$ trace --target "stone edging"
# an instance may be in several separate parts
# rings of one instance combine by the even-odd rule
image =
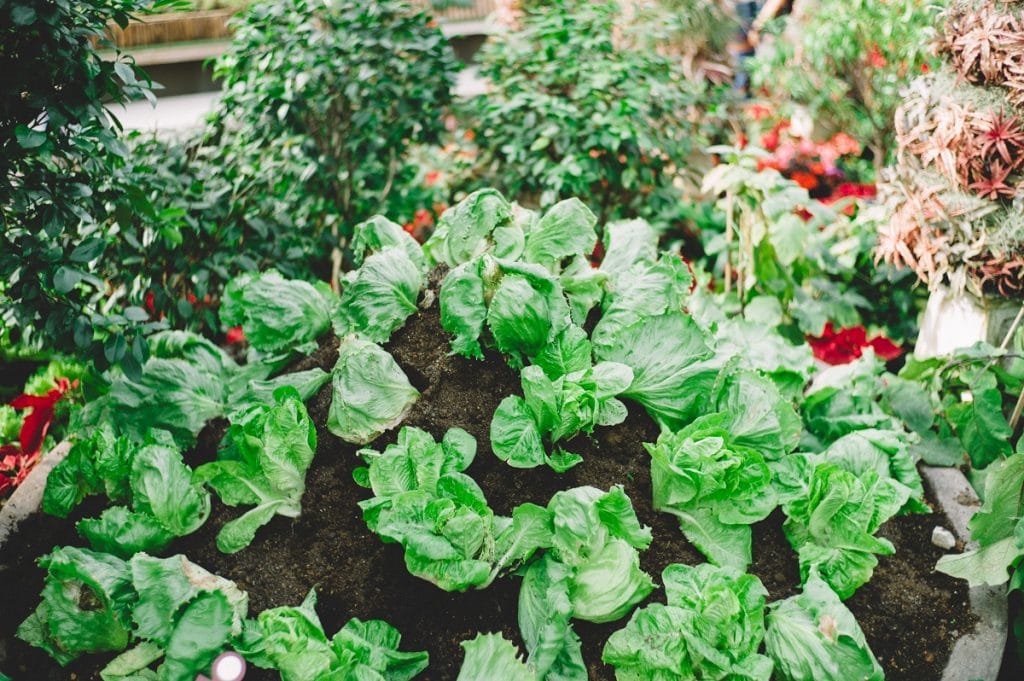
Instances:
[[[984,586],[972,588],[969,592],[970,609],[979,620],[973,631],[964,635],[956,643],[940,681],[994,681],[998,676],[1007,636],[1008,619],[1006,585],[996,587]],[[958,469],[922,466],[922,474],[933,490],[937,501],[948,517],[954,534],[965,543],[967,549],[976,548],[977,543],[969,541],[968,522],[981,507],[981,503],[970,484]]]
[[[39,509],[49,472],[61,461],[65,458],[71,446],[70,442],[64,441],[45,454],[0,509],[0,550],[21,521]]]

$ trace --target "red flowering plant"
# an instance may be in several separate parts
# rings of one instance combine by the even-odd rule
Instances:
[[[20,485],[41,457],[46,436],[54,421],[58,403],[65,399],[71,391],[79,386],[79,380],[61,377],[54,380],[54,387],[41,395],[23,393],[14,398],[10,403],[10,407],[25,412],[18,437],[18,442],[0,445],[0,496],[4,496]]]
[[[794,181],[809,192],[810,196],[826,204],[833,204],[845,199],[874,199],[876,190],[869,170],[861,159],[863,149],[860,143],[847,133],[840,131],[821,143],[795,131],[790,120],[781,120],[759,136],[759,143],[770,154],[759,160],[758,169],[773,168],[785,177]],[[841,208],[850,216],[855,212],[856,201],[847,200]],[[751,116],[755,121],[764,120],[764,116],[758,111]]]
[[[807,336],[807,340],[816,358],[830,365],[846,364],[852,362],[863,355],[865,349],[870,348],[878,358],[888,361],[900,357],[904,352],[903,348],[884,336],[880,334],[868,340],[865,326],[855,326],[836,330],[832,322],[827,322],[821,336]]]

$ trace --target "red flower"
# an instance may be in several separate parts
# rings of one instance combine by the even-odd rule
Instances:
[[[145,307],[151,314],[155,314],[155,296],[154,291],[148,290],[145,296]]]
[[[58,378],[54,389],[49,390],[45,395],[39,396],[22,394],[11,401],[10,405],[16,409],[32,409],[25,417],[19,436],[21,451],[27,455],[37,453],[40,449],[54,415],[55,404],[71,389],[77,387],[78,383],[77,378],[73,383],[65,378]]]
[[[762,135],[760,143],[761,143],[761,147],[770,152],[775,150],[778,147],[780,139],[779,131],[777,128],[773,128],[772,130]]]
[[[771,108],[763,104],[756,103],[748,106],[747,109],[747,113],[753,120],[758,121],[769,118],[772,114]]]
[[[847,364],[862,356],[864,349],[870,347],[878,357],[884,360],[895,359],[904,353],[902,348],[883,336],[877,336],[868,340],[866,330],[863,326],[858,326],[835,330],[832,323],[827,322],[820,337],[807,336],[807,340],[816,358],[830,365]]]
[[[441,176],[441,171],[433,170],[426,173],[424,181],[426,186],[429,187],[434,185],[440,180]]]
[[[67,392],[78,385],[78,380],[72,382],[65,378],[58,378],[54,389],[49,390],[45,395],[20,395],[9,403],[16,409],[30,409],[23,420],[19,436],[19,443],[0,446],[0,495],[20,485],[40,457],[42,445],[54,416],[55,406]]]
[[[802,171],[797,171],[791,174],[790,178],[799,185],[805,189],[812,190],[818,186],[819,182],[818,178],[813,173]]]
[[[226,342],[229,344],[237,344],[245,341],[245,338],[243,330],[241,326],[235,326],[228,329],[226,333]]]
[[[873,46],[870,50],[867,58],[870,65],[875,68],[881,68],[886,66],[887,62],[885,58],[876,46]]]
[[[192,291],[187,292],[185,297],[188,303],[194,306],[197,302],[197,298]]]

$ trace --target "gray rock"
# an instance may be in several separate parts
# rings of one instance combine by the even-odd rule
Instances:
[[[945,528],[937,525],[932,532],[931,541],[934,546],[948,550],[954,548],[956,545],[956,538],[952,532]]]

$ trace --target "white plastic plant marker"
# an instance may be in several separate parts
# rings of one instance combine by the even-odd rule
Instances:
[[[243,658],[238,653],[232,652],[226,652],[217,657],[214,662],[211,669],[212,681],[241,681],[244,677],[246,668],[246,664]]]

